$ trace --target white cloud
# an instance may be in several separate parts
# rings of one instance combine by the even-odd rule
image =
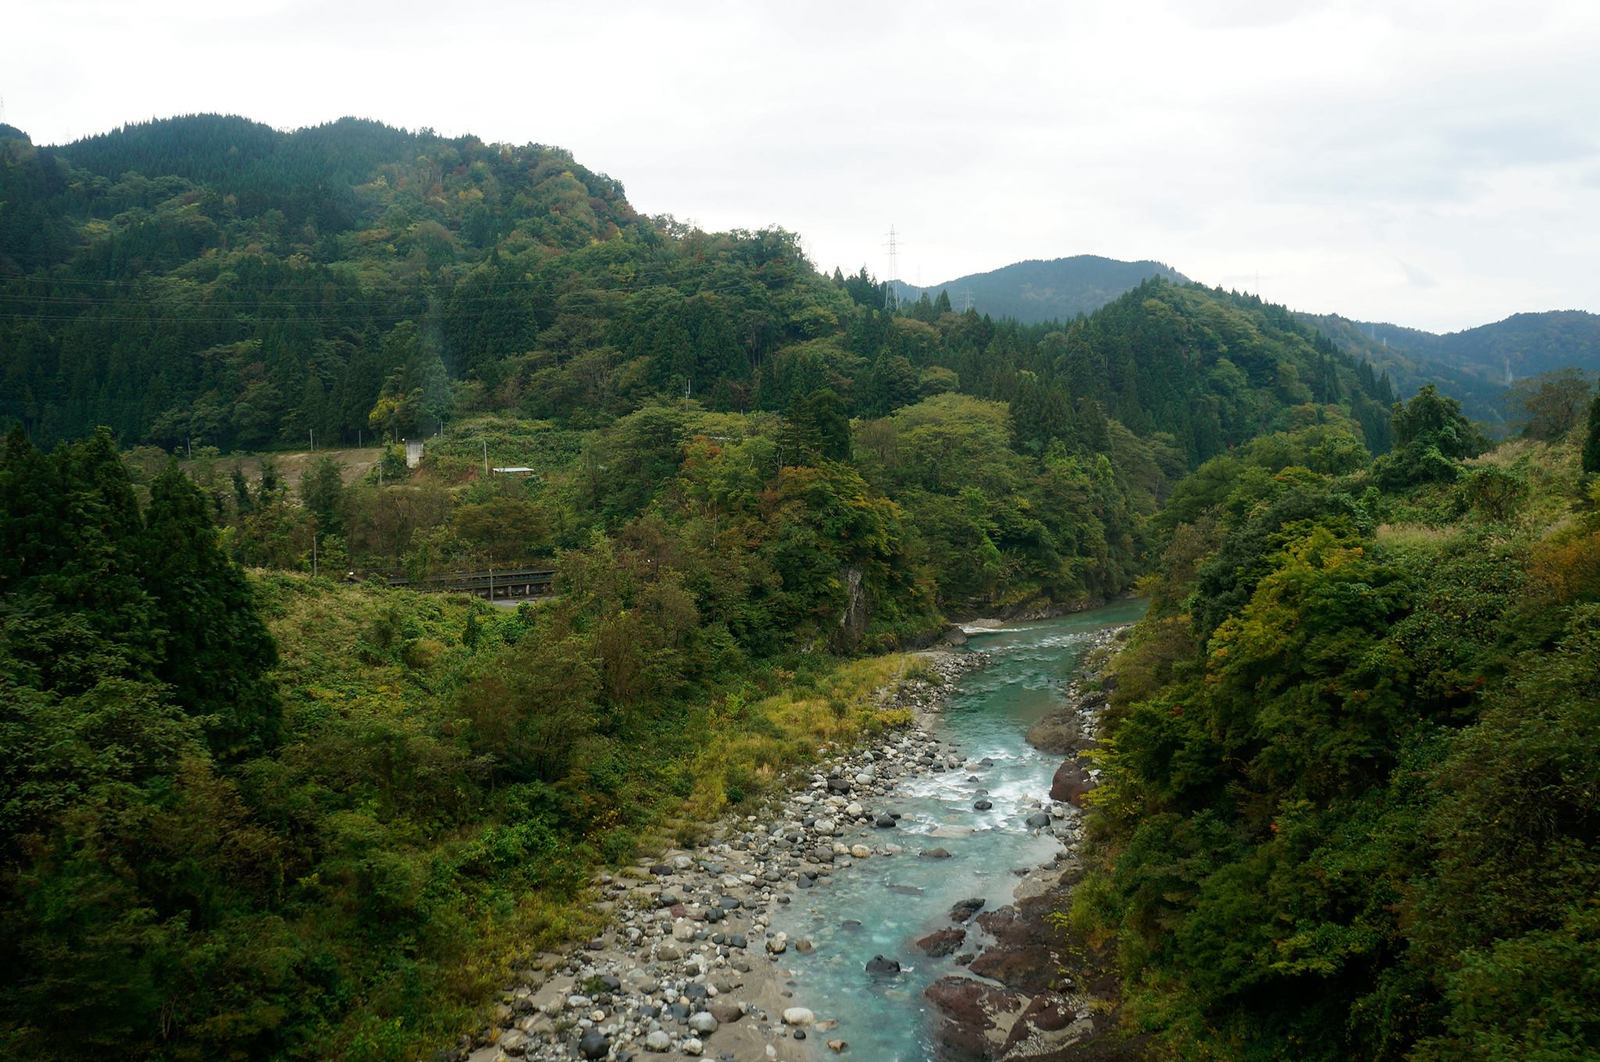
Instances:
[[[1524,309],[1600,306],[1600,134],[1592,115],[1600,90],[1600,5],[1584,0],[1508,3],[1485,0],[1157,0],[1134,6],[1101,2],[976,4],[576,3],[121,2],[57,1],[6,12],[14,49],[0,81],[8,121],[51,143],[156,115],[211,110],[241,113],[285,128],[353,114],[491,139],[556,143],[623,181],[637,207],[721,227],[779,224],[800,231],[819,265],[884,269],[883,234],[892,222],[903,234],[902,274],[931,282],[1021,259],[1087,252],[1164,259],[1197,279],[1253,288],[1296,306],[1437,328],[1463,327]]]

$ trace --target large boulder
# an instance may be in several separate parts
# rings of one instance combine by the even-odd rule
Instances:
[[[917,940],[914,945],[931,957],[944,957],[954,953],[965,940],[966,933],[965,929],[949,928],[937,931]]]
[[[901,971],[901,965],[898,961],[879,954],[870,959],[865,965],[865,972],[875,977],[891,976],[898,975]]]
[[[1049,794],[1052,800],[1068,802],[1078,807],[1083,807],[1085,797],[1095,784],[1076,755],[1065,760],[1054,774]]]
[[[1053,986],[1067,958],[1059,949],[1059,936],[1051,929],[1048,920],[1049,900],[1039,898],[1014,905],[1009,905],[977,915],[976,922],[995,939],[969,966],[973,973],[1002,983],[1010,988],[1029,993],[1038,993]]]
[[[935,1027],[935,1035],[940,1044],[949,1054],[963,1058],[991,1058],[999,1056],[1015,1018],[1027,1005],[1029,998],[1012,990],[996,987],[967,977],[947,976],[936,981],[926,989],[924,995],[935,1006],[939,1019]]]
[[[1055,755],[1073,755],[1094,745],[1092,739],[1085,735],[1075,712],[1069,708],[1052,714],[1034,724],[1026,733],[1026,742],[1045,753]]]
[[[950,909],[950,917],[953,922],[964,923],[968,921],[984,907],[986,901],[982,898],[975,897],[959,901]]]
[[[736,1022],[742,1019],[744,1015],[744,1010],[738,1002],[724,997],[719,997],[710,1001],[707,1008],[709,1013],[720,1024],[728,1024]]]
[[[1067,998],[1055,992],[1045,992],[1032,998],[1012,1026],[1005,1042],[1006,1058],[1058,1057],[1056,1052],[1081,1039],[1089,1030],[1081,1027],[1075,1031],[1071,1028],[1078,1016]]]

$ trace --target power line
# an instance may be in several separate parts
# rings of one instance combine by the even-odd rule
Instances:
[[[898,288],[898,252],[897,231],[892,223],[887,235],[888,269],[889,278],[885,290],[885,309],[891,312],[898,310],[899,306]]]

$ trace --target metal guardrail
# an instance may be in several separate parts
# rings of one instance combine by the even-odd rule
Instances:
[[[447,573],[416,580],[403,576],[391,576],[386,578],[387,585],[425,592],[464,592],[493,599],[537,596],[549,592],[557,570],[551,567],[525,568],[489,569],[479,571]]]

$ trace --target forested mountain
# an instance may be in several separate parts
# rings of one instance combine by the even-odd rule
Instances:
[[[1517,314],[1496,322],[1444,335],[1391,325],[1347,322],[1356,329],[1367,332],[1370,338],[1402,351],[1441,362],[1488,379],[1506,381],[1537,375],[1570,366],[1600,372],[1600,314],[1570,310]]]
[[[1026,324],[1070,321],[1076,316],[1089,314],[1148,279],[1159,278],[1182,283],[1187,279],[1167,265],[1152,261],[1127,262],[1093,255],[1080,255],[1050,260],[1025,260],[987,272],[969,275],[924,288],[896,281],[897,296],[906,303],[924,296],[936,300],[942,295],[959,310],[969,307],[992,317],[1013,319]]]
[[[1600,316],[1578,310],[1518,314],[1498,322],[1443,335],[1400,326],[1356,321],[1337,315],[1295,314],[1307,325],[1331,339],[1340,350],[1388,375],[1397,394],[1408,397],[1432,382],[1460,401],[1467,415],[1499,432],[1511,431],[1517,413],[1508,407],[1508,388],[1513,382],[1572,367],[1593,375],[1600,373]],[[1085,255],[1045,261],[1030,260],[924,288],[897,282],[897,295],[908,304],[925,297],[943,308],[973,306],[981,313],[1030,323],[1063,322],[1094,311],[1150,277],[1182,282],[1186,279],[1170,267],[1152,261],[1126,262]]]
[[[1403,396],[1432,381],[1460,400],[1470,417],[1502,428],[1508,422],[1507,388],[1515,382],[1565,369],[1577,369],[1592,377],[1600,373],[1600,315],[1577,310],[1516,314],[1504,320],[1453,333],[1439,334],[1393,325],[1353,321],[1336,315],[1303,315],[1305,321],[1332,339],[1342,350],[1386,370]]]
[[[3,410],[43,443],[110,425],[124,441],[257,448],[309,437],[354,442],[376,426],[391,435],[436,431],[446,418],[499,409],[593,425],[636,408],[651,395],[692,396],[714,410],[786,410],[797,396],[828,385],[854,415],[881,415],[924,394],[956,388],[986,398],[1040,404],[1021,431],[1036,451],[1058,436],[1075,442],[1108,414],[1138,433],[1169,432],[1190,461],[1247,437],[1281,409],[1308,401],[1347,403],[1382,449],[1383,414],[1354,408],[1389,397],[1281,312],[1213,291],[1144,285],[1095,320],[1059,333],[923,305],[891,319],[871,277],[820,276],[803,260],[794,237],[778,230],[712,235],[636,216],[616,182],[585,170],[562,151],[408,133],[353,119],[285,134],[241,119],[203,116],[138,125],[55,149],[7,140],[3,178],[7,209],[0,345],[6,351]]]
[[[784,230],[712,234],[632,211],[619,185],[557,150],[406,132],[352,119],[286,134],[236,118],[202,116],[140,125],[56,149],[8,136],[0,169],[0,415],[12,426],[0,466],[0,797],[0,1048],[10,1058],[115,1052],[132,1057],[416,1058],[452,1042],[525,950],[583,934],[582,888],[599,866],[752,798],[790,766],[886,725],[868,698],[885,666],[859,657],[926,642],[954,615],[1069,609],[1126,592],[1146,569],[1152,535],[1209,549],[1230,520],[1255,529],[1211,568],[1216,610],[1241,601],[1249,574],[1279,558],[1255,522],[1315,516],[1324,496],[1299,487],[1333,478],[1358,530],[1379,513],[1375,493],[1418,478],[1439,484],[1478,440],[1450,418],[1394,416],[1392,382],[1278,305],[1157,276],[1066,324],[1022,324],[921,299],[890,313],[874,277],[818,274]],[[413,574],[541,559],[557,568],[555,598],[517,610],[328,579],[327,573]],[[259,453],[247,475],[236,452],[296,446],[314,431],[319,444],[381,440],[367,475],[314,459],[293,484]],[[1218,479],[1253,489],[1220,508],[1202,484]],[[425,435],[428,450],[413,470],[394,441]],[[490,475],[490,463],[527,467],[527,476]]]
[[[1438,360],[1434,353],[1435,343],[1418,341],[1439,339],[1431,334],[1390,326],[1379,327],[1353,321],[1334,315],[1300,315],[1310,324],[1332,340],[1341,350],[1381,368],[1389,375],[1399,395],[1410,396],[1431,382],[1459,400],[1467,416],[1498,431],[1504,431],[1513,413],[1508,407],[1508,388],[1503,374],[1490,375]],[[1403,333],[1411,346],[1393,340]]]
[[[1600,817],[1600,522],[1593,473],[1600,470],[1600,399],[1593,400],[1586,448],[1575,431],[1552,443],[1517,441],[1488,454],[1454,402],[1426,388],[1396,412],[1396,450],[1365,467],[1320,461],[1293,433],[1265,438],[1203,465],[1177,488],[1160,522],[1161,559],[1148,583],[1152,609],[1117,662],[1108,735],[1098,759],[1104,783],[1091,824],[1099,846],[1097,870],[1076,894],[1072,922],[1088,948],[1114,938],[1133,1022],[1178,1058],[1323,1060],[1591,1059],[1600,1045]]]

